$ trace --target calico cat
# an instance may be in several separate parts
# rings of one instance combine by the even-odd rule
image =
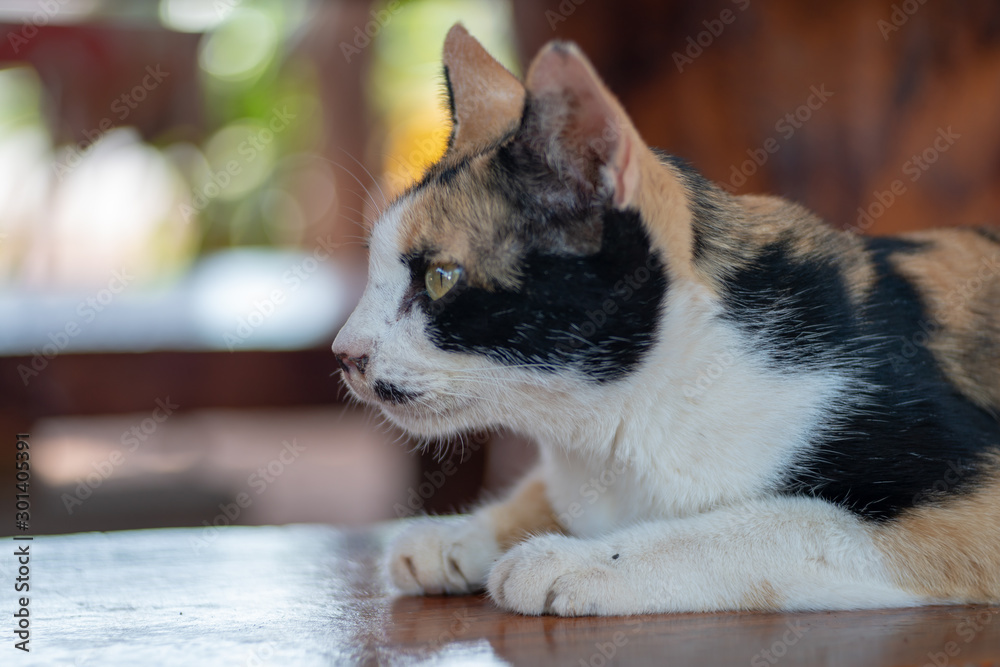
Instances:
[[[574,44],[552,42],[535,58],[522,85],[457,24],[443,46],[453,128],[446,155],[383,211],[370,232],[370,280],[360,303],[332,346],[352,392],[416,436],[439,437],[498,425],[528,435],[540,447],[540,464],[507,497],[458,520],[425,518],[408,527],[388,551],[388,574],[407,594],[467,593],[485,587],[498,606],[525,614],[606,615],[672,611],[846,609],[946,603],[1000,603],[1000,231],[988,228],[925,231],[892,238],[870,238],[836,230],[796,204],[766,196],[731,196],[674,157],[647,148],[621,107]]]

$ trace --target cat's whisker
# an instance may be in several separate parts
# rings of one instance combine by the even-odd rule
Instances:
[[[543,388],[549,386],[543,379],[523,378],[516,378],[512,377],[508,378],[501,377],[493,378],[484,378],[473,375],[468,376],[452,375],[448,379],[468,383],[476,383],[487,386],[496,385],[503,385],[511,387],[515,387],[521,385]]]
[[[397,157],[387,152],[383,152],[382,158],[388,159],[396,163],[402,170],[408,174],[413,171],[410,166],[405,163]],[[420,175],[416,176],[419,180]]]
[[[496,372],[502,368],[502,370],[519,369],[529,369],[538,368],[540,364],[532,363],[513,363],[511,364],[503,364],[500,368],[496,365],[492,366],[470,367],[461,367],[459,371],[489,371]]]
[[[364,222],[357,220],[352,217],[343,214],[342,218],[358,227],[367,233],[370,229]],[[355,237],[363,240],[367,240],[367,237]]]
[[[355,181],[362,189],[365,192],[367,200],[371,202],[381,217],[382,213],[382,210],[368,188],[350,169],[336,161],[327,157],[321,157],[318,159],[328,162],[342,170],[355,180]],[[348,154],[348,156],[354,158]]]
[[[360,237],[351,236],[347,237],[342,237],[348,240],[341,245],[348,246],[358,246],[367,247],[367,239]]]
[[[387,206],[389,205],[389,201],[385,194],[382,190],[377,179],[373,176],[366,166],[345,149],[341,148],[341,151],[345,154],[359,166],[372,181],[382,198],[383,205]],[[377,209],[381,215],[382,211],[381,209]]]
[[[451,391],[439,390],[435,390],[435,394],[439,396],[447,396],[472,400],[473,402],[480,401],[486,401],[494,403],[498,405],[505,405],[506,402],[498,398]],[[422,403],[422,404],[431,409],[435,409],[433,405]]]
[[[352,207],[343,205],[342,207],[343,209],[359,215],[363,221],[362,225],[365,229],[369,230],[373,227],[377,220],[375,219],[370,219],[366,216],[364,212]]]

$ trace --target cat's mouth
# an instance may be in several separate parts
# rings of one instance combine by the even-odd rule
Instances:
[[[378,406],[382,413],[398,426],[412,434],[421,436],[436,437],[452,433],[455,429],[454,423],[461,413],[463,406],[447,400],[439,400],[429,393],[416,393],[408,390],[403,392],[406,400],[399,400],[399,394],[389,394],[387,399],[379,397],[369,402]],[[373,389],[373,393],[379,391]]]
[[[451,432],[455,429],[453,422],[470,404],[469,399],[457,400],[451,395],[438,396],[435,392],[386,379],[378,379],[367,377],[358,377],[358,373],[347,372],[343,374],[344,381],[351,393],[362,402],[376,406],[388,417],[399,426],[411,432],[423,435],[433,436]]]
[[[346,384],[356,397],[365,402],[383,405],[402,406],[418,402],[422,393],[402,386],[396,383],[381,379],[369,381],[357,378],[354,374],[345,371],[342,376]]]
[[[356,378],[352,374],[344,373],[345,382],[354,395],[364,402],[376,405],[392,415],[399,417],[407,417],[420,416],[430,413],[442,415],[447,411],[445,406],[438,406],[433,409],[429,408],[430,399],[425,392],[387,380],[381,379],[369,381],[363,381]]]

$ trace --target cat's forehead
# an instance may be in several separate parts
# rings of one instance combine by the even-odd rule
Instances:
[[[465,254],[469,252],[475,238],[487,235],[494,231],[499,221],[494,214],[499,213],[500,203],[490,190],[488,180],[483,173],[483,158],[469,159],[454,161],[446,169],[436,164],[418,185],[411,190],[401,211],[401,236],[402,250],[407,253],[446,251]]]
[[[528,240],[522,237],[526,232],[516,205],[505,195],[491,164],[492,154],[481,154],[470,157],[446,159],[432,167],[422,181],[405,194],[395,205],[395,253],[401,257],[421,256],[430,261],[449,261],[463,265],[472,281],[483,286],[499,284],[511,285],[515,283],[520,252]]]

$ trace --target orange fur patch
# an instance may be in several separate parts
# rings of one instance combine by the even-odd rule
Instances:
[[[779,609],[781,605],[781,599],[771,582],[763,579],[760,583],[751,585],[747,593],[745,593],[738,605],[741,610],[766,611]]]
[[[896,520],[877,529],[875,543],[885,555],[896,577],[896,583],[906,590],[935,600],[995,604],[1000,603],[1000,453],[993,458],[994,473],[984,487],[973,493],[948,499],[938,506],[930,505],[908,509]]]
[[[931,334],[928,341],[910,341],[916,344],[926,344],[938,360],[944,372],[955,386],[979,406],[1000,415],[1000,247],[967,229],[938,229],[909,234],[905,238],[930,244],[927,250],[911,254],[900,254],[894,258],[895,265],[902,274],[918,286],[928,309],[929,320],[926,328]]]
[[[637,205],[651,238],[652,246],[662,253],[669,271],[680,278],[696,279],[692,263],[693,235],[691,223],[692,217],[687,196],[682,184],[671,170],[663,165],[647,147],[640,149]]]
[[[463,266],[472,285],[491,291],[496,288],[515,289],[520,283],[518,268],[521,257],[520,249],[513,238],[498,243],[496,236],[497,223],[510,217],[508,206],[497,197],[491,196],[483,185],[482,171],[486,168],[491,156],[486,154],[472,158],[470,165],[455,177],[453,184],[446,187],[431,186],[418,190],[411,195],[412,200],[402,213],[403,252],[430,251],[429,261],[451,261]]]
[[[530,535],[542,533],[563,532],[563,528],[559,523],[547,496],[545,482],[537,475],[524,479],[507,500],[489,509],[495,528],[495,536],[501,551],[506,551]]]

